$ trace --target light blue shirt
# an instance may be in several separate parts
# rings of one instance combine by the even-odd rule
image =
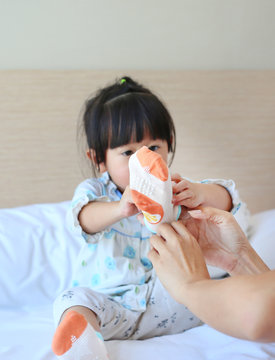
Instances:
[[[108,173],[104,173],[103,176],[97,179],[89,179],[82,182],[76,189],[68,215],[69,226],[76,235],[82,237],[83,241],[83,245],[75,265],[73,285],[88,287],[111,296],[128,308],[139,311],[145,310],[147,300],[151,286],[147,285],[152,276],[153,269],[151,263],[147,256],[150,246],[149,239],[152,234],[146,228],[140,224],[135,215],[129,218],[125,218],[102,231],[94,234],[88,234],[84,232],[79,223],[78,216],[81,208],[91,201],[103,201],[107,202],[120,200],[121,194],[109,177]]]

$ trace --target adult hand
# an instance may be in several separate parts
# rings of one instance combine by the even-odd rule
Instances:
[[[171,224],[161,224],[158,228],[158,235],[153,235],[150,239],[152,247],[151,251],[147,254],[152,263],[160,280],[170,294],[179,302],[183,302],[186,286],[193,283],[197,282],[198,280],[209,279],[209,275],[201,249],[197,241],[193,236],[180,221],[178,221]]]
[[[231,213],[221,210],[209,207],[205,207],[190,211],[184,210],[182,213],[181,220],[186,227],[197,240],[201,248],[207,263],[211,265],[219,267],[225,270],[231,274],[233,273],[240,257],[252,248],[251,247],[245,235]]]
[[[232,336],[253,340],[268,341],[274,341],[274,302],[272,297],[274,280],[274,274],[252,248],[242,231],[231,214],[223,211],[210,208],[201,208],[200,211],[189,211],[183,219],[195,235],[194,237],[185,225],[180,221],[170,224],[161,224],[158,229],[159,234],[152,236],[150,240],[152,248],[148,255],[160,280],[174,299],[188,307],[193,313],[203,321],[216,329]],[[245,276],[235,276],[217,281],[210,279],[203,256],[203,252],[216,263],[225,264],[237,274],[242,274]],[[247,323],[246,318],[252,320]]]

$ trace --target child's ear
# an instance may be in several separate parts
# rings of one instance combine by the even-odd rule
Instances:
[[[105,162],[102,162],[98,164],[96,160],[96,155],[94,150],[92,149],[88,149],[86,152],[87,157],[91,160],[96,167],[96,169],[101,173],[105,173],[103,172],[107,171],[106,167],[104,163]]]

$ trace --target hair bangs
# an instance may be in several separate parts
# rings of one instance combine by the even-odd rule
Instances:
[[[130,143],[131,141],[138,142],[142,141],[146,135],[154,139],[161,139],[167,141],[169,150],[171,150],[171,142],[175,135],[173,124],[171,120],[170,115],[158,99],[154,96],[150,94],[134,93],[119,97],[108,103],[109,111],[109,148],[115,148]]]

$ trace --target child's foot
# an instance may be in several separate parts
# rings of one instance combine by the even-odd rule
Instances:
[[[130,185],[132,198],[137,207],[143,212],[145,225],[153,232],[156,232],[157,226],[162,222],[167,222],[169,223],[178,218],[180,214],[180,206],[173,207],[172,200],[172,183],[168,168],[165,162],[159,154],[150,150],[145,146],[144,146],[131,156],[129,161],[130,177]]]
[[[101,334],[95,331],[92,326],[88,323],[84,316],[77,312],[72,310],[67,313],[64,319],[60,324],[57,329],[53,339],[52,346],[53,352],[57,355],[59,359],[66,360],[105,360],[109,359]]]

